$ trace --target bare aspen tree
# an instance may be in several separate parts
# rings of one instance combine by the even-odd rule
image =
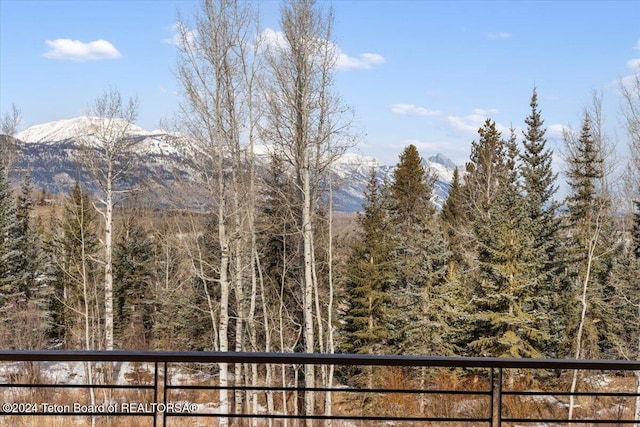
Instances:
[[[248,315],[253,315],[255,302],[256,282],[252,278],[250,287],[251,301],[247,309],[245,294],[245,276],[254,277],[254,273],[247,274],[246,267],[255,268],[253,250],[246,247],[254,243],[252,214],[246,215],[253,207],[253,166],[247,167],[246,161],[253,162],[254,123],[252,90],[254,74],[253,61],[255,57],[256,17],[249,4],[231,0],[205,0],[194,18],[195,27],[192,31],[183,20],[177,25],[181,32],[177,76],[183,91],[182,120],[188,136],[184,152],[190,157],[190,165],[198,175],[197,184],[206,195],[204,210],[213,214],[216,220],[218,254],[213,267],[219,289],[218,314],[218,345],[220,351],[230,351],[229,338],[232,318],[230,314],[232,293],[236,296],[235,313],[235,350],[246,348],[244,334]],[[220,393],[220,410],[227,414],[231,408],[229,392],[223,389]],[[230,383],[228,363],[220,363],[220,385],[224,388]],[[241,410],[242,394],[236,394],[236,411]],[[236,366],[236,381],[240,381],[241,367]],[[220,419],[220,426],[228,425],[228,419]]]
[[[104,252],[104,322],[105,350],[114,350],[113,271],[113,222],[114,207],[121,198],[132,190],[130,178],[139,161],[136,150],[139,140],[129,134],[137,117],[138,101],[135,97],[124,102],[118,90],[110,89],[96,99],[90,108],[86,121],[79,131],[77,139],[82,149],[82,158],[86,163],[102,194],[98,204],[94,205],[104,220],[104,234],[103,238]]]
[[[9,111],[4,115],[0,124],[0,134],[5,135],[0,141],[0,159],[4,164],[5,173],[8,177],[15,159],[15,137],[18,128],[22,120],[21,110],[14,104],[12,104],[10,113]]]
[[[325,9],[315,0],[287,1],[281,10],[281,25],[282,37],[272,40],[266,50],[266,61],[268,72],[264,98],[265,103],[263,136],[271,145],[274,155],[281,158],[291,167],[296,187],[296,197],[291,202],[298,224],[302,251],[301,268],[304,274],[300,277],[303,311],[303,339],[305,352],[311,353],[321,346],[316,339],[314,311],[314,296],[317,285],[314,280],[315,260],[313,253],[313,224],[318,201],[330,166],[345,147],[338,143],[330,144],[330,140],[339,138],[349,125],[345,114],[346,110],[332,91],[333,75],[337,58],[337,48],[332,42],[333,13],[331,9]],[[315,368],[311,365],[306,365],[304,374],[305,388],[310,389],[315,386]],[[314,393],[308,390],[305,395],[304,412],[310,415],[314,410]]]

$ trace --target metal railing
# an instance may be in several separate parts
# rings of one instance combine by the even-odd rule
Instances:
[[[640,425],[640,420],[634,419],[636,400],[640,401],[632,371],[640,371],[639,361],[530,359],[363,355],[341,354],[107,351],[0,351],[0,395],[2,399],[0,425],[10,425],[19,417],[45,417],[70,420],[75,424],[108,420],[109,425],[118,425],[116,420],[146,419],[153,426],[184,425],[189,418],[216,425],[222,419],[230,420],[231,424],[259,426],[293,426],[310,419],[313,425],[343,426],[366,425],[456,426],[461,425],[511,426],[520,425]],[[305,365],[317,366],[318,384],[329,366],[336,370],[335,380],[328,386],[305,388],[301,376]],[[232,377],[228,383],[220,384],[218,372],[219,363],[242,366],[245,372],[253,372],[252,380]],[[579,391],[571,393],[567,379],[575,369],[582,374]],[[305,415],[302,401],[313,394],[316,411]],[[220,393],[227,393],[231,399],[226,412],[220,413]],[[575,409],[573,419],[568,419],[568,406],[571,399]],[[271,383],[265,384],[266,366],[271,368]],[[329,396],[333,404],[331,411],[326,411]]]

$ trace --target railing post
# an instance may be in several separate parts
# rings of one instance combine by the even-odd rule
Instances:
[[[497,427],[502,427],[502,396],[503,374],[503,369],[501,366],[498,370],[498,374],[497,395]]]
[[[489,397],[490,397],[489,404],[489,423],[490,427],[495,427],[494,418],[494,403],[495,397],[494,399],[495,389],[495,374],[493,366],[490,370]]]
[[[154,389],[153,396],[154,402],[156,402],[157,404],[158,398],[159,377],[158,370],[158,361],[154,362]],[[155,412],[153,418],[153,427],[157,427],[157,420],[158,416],[157,412]]]
[[[163,390],[163,402],[166,406],[167,400],[167,393],[168,379],[169,373],[168,375],[167,361],[163,362],[163,385],[164,383]],[[163,427],[166,427],[167,423],[167,411],[165,410],[162,415],[163,421]]]

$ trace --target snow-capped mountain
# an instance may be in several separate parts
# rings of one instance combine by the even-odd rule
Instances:
[[[100,118],[83,116],[77,118],[52,122],[33,126],[17,134],[16,139],[17,158],[14,167],[14,178],[19,179],[26,170],[30,170],[33,189],[43,189],[49,192],[68,192],[77,178],[87,186],[96,190],[91,184],[90,176],[76,160],[80,145],[79,140],[90,143],[96,138],[103,123]],[[382,165],[376,158],[352,153],[346,153],[335,162],[333,169],[335,208],[345,212],[360,211],[364,198],[364,191],[370,176],[371,169],[375,168],[380,180],[391,177],[395,166]],[[175,143],[182,135],[159,130],[149,131],[124,121],[115,121],[115,127],[121,130],[126,128],[126,134],[137,141],[136,152],[143,157],[143,173],[151,177],[171,180],[171,165],[180,165],[180,155]],[[455,166],[452,161],[440,154],[425,159],[425,164],[437,177],[434,199],[436,206],[441,207],[448,193],[449,185]],[[255,147],[259,158],[267,159],[265,147]]]
[[[360,211],[364,200],[365,189],[369,180],[371,169],[375,167],[379,182],[391,179],[395,166],[383,165],[375,158],[346,152],[335,164],[333,168],[336,185],[335,197],[337,209],[349,212]],[[456,165],[449,159],[440,153],[427,159],[423,159],[424,166],[436,176],[433,202],[439,210],[447,197],[450,185]]]
[[[123,119],[115,119],[108,124],[105,118],[82,116],[76,118],[46,123],[33,126],[17,134],[15,138],[30,145],[39,144],[60,145],[68,142],[76,144],[79,139],[85,144],[97,144],[101,134],[108,126],[112,134],[125,134],[129,137],[135,139],[137,143],[137,150],[142,153],[160,155],[178,153],[170,143],[170,136],[176,136],[162,130],[148,131]]]
[[[54,143],[91,135],[97,129],[104,127],[106,120],[98,117],[81,116],[76,118],[46,123],[33,126],[17,134],[15,138],[28,143]],[[115,119],[112,125],[114,129],[118,129],[126,130],[126,133],[133,136],[150,136],[149,132],[133,124],[128,123],[122,119]]]

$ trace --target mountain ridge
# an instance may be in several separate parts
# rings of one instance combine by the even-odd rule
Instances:
[[[86,131],[100,124],[97,117],[80,116],[75,118],[34,125],[15,135],[15,147],[18,155],[16,161],[14,179],[30,169],[33,189],[43,189],[51,193],[68,192],[77,178],[91,189],[91,185],[87,182],[76,159],[79,148],[78,137],[91,139],[91,133]],[[396,166],[384,165],[375,157],[347,152],[334,163],[332,170],[336,187],[334,193],[336,210],[350,212],[361,211],[364,199],[364,191],[369,180],[371,168],[376,168],[379,180],[390,179]],[[132,137],[139,138],[139,152],[144,158],[146,173],[166,177],[172,176],[168,159],[179,159],[179,152],[171,142],[178,134],[160,130],[148,131],[134,124],[124,122],[119,125]],[[438,153],[428,158],[423,158],[423,162],[436,176],[433,203],[440,209],[447,195],[455,164],[444,155]],[[266,165],[267,149],[262,146],[262,152],[259,156]]]

